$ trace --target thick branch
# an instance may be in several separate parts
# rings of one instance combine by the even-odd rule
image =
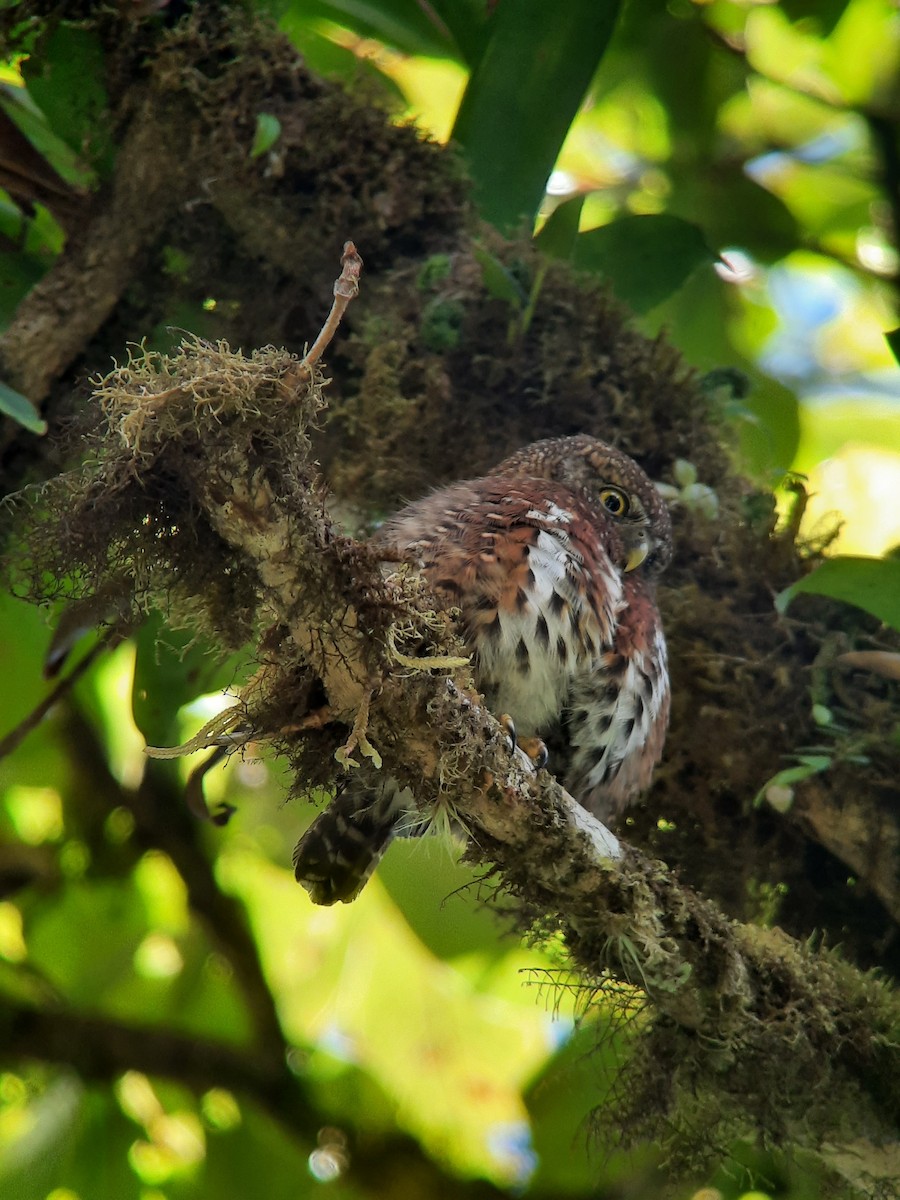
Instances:
[[[184,118],[176,120],[146,95],[119,151],[115,176],[106,190],[99,195],[80,232],[74,235],[64,255],[19,305],[14,318],[0,339],[0,360],[3,377],[37,405],[46,397],[52,384],[84,350],[134,280],[140,256],[156,237],[183,196],[190,180],[188,155],[180,155],[187,165],[181,177],[172,171],[179,158],[175,148],[185,144]]]
[[[814,954],[779,932],[734,924],[709,903],[679,883],[664,865],[620,845],[545,773],[537,775],[521,754],[511,760],[502,732],[465,683],[427,672],[391,671],[391,623],[405,602],[410,615],[409,584],[396,578],[394,602],[387,605],[381,571],[361,555],[348,585],[347,560],[353,546],[331,529],[315,496],[275,500],[290,493],[279,481],[277,464],[250,466],[236,445],[226,456],[210,455],[194,488],[215,531],[254,564],[269,607],[323,683],[332,709],[349,719],[368,702],[368,737],[383,757],[384,769],[412,787],[424,803],[448,797],[472,836],[471,855],[498,867],[506,888],[520,898],[527,916],[561,927],[574,958],[590,982],[612,975],[646,991],[659,1011],[687,1036],[734,1056],[751,1078],[754,1062],[770,1083],[789,1054],[838,1097],[845,1088],[863,1129],[900,1120],[900,1052],[892,1033],[900,1021],[900,1010],[891,992],[832,957]],[[806,1104],[792,1111],[789,1096],[779,1095],[780,1120],[809,1144]],[[373,688],[373,663],[383,668]]]
[[[704,1088],[714,1108],[767,1133],[817,1147],[839,1127],[851,1137],[894,1131],[900,1121],[900,1007],[890,990],[829,955],[817,955],[777,931],[738,925],[678,881],[665,866],[619,844],[547,775],[507,749],[506,736],[480,702],[447,619],[416,574],[400,568],[388,575],[370,552],[338,534],[327,518],[313,467],[307,427],[322,408],[321,378],[298,379],[298,361],[277,350],[233,355],[226,347],[196,342],[169,358],[135,359],[105,380],[97,395],[108,418],[96,474],[65,508],[67,533],[100,538],[92,564],[106,570],[107,526],[127,542],[129,560],[166,596],[173,577],[181,590],[196,580],[187,613],[208,602],[213,585],[235,589],[243,576],[251,578],[281,641],[243,698],[254,736],[268,736],[302,759],[307,747],[302,731],[312,672],[322,683],[328,712],[354,730],[350,740],[412,791],[422,805],[449,804],[471,834],[471,855],[497,867],[504,886],[519,902],[524,920],[560,930],[590,990],[612,977],[643,989],[654,1003],[669,1046],[678,1046],[688,1089]],[[217,620],[227,619],[227,590],[209,607]],[[334,776],[334,742],[325,745],[324,768]],[[153,519],[143,520],[148,495],[156,498]],[[156,531],[175,528],[178,538],[161,540]]]

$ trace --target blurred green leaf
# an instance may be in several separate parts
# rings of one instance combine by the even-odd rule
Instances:
[[[281,27],[292,36],[299,24],[328,21],[352,30],[363,37],[376,39],[409,55],[438,56],[453,56],[456,50],[447,22],[440,14],[443,6],[436,4],[420,5],[409,0],[289,0],[289,3],[275,3]],[[472,7],[458,1],[446,5],[455,19],[462,19],[467,8]]]
[[[607,225],[579,234],[575,247],[574,262],[577,267],[600,274],[610,285],[618,297],[640,313],[646,312],[673,294],[700,265],[713,263],[715,256],[698,227],[680,218],[665,214],[624,217]]]
[[[900,327],[885,333],[885,337],[896,361],[900,364]]]
[[[250,153],[251,158],[256,158],[261,156],[273,146],[281,134],[281,123],[277,117],[269,113],[262,112],[257,115],[256,127],[254,138]]]
[[[166,627],[162,614],[156,614],[145,622],[135,639],[137,650],[132,697],[133,720],[150,746],[171,745],[178,735],[177,711],[197,696],[231,683],[229,669],[207,641],[185,631],[174,631]]]
[[[490,30],[489,13],[493,7],[490,0],[434,0],[432,7],[444,22],[452,34],[462,54],[464,60],[470,67],[474,67],[480,59]]]
[[[761,478],[785,473],[794,461],[800,439],[800,408],[796,394],[775,379],[768,378],[753,370],[754,384],[743,405],[752,416],[752,421],[738,421],[742,452],[748,464]]]
[[[781,5],[791,22],[814,22],[824,37],[830,34],[848,6],[850,0],[781,0]]]
[[[713,172],[699,170],[696,162],[681,163],[673,162],[673,191],[666,208],[671,214],[693,220],[700,214],[704,232],[709,244],[718,248],[737,247],[746,251],[759,261],[768,263],[777,261],[796,248],[799,234],[798,221],[785,199],[747,176],[741,162],[725,162]]]
[[[554,258],[568,260],[572,258],[579,233],[579,225],[585,197],[578,195],[558,205],[554,210],[536,237],[535,242],[543,252]]]
[[[309,1170],[308,1156],[314,1146],[303,1144],[302,1138],[292,1136],[279,1124],[239,1097],[241,1120],[236,1127],[220,1132],[208,1132],[206,1158],[199,1178],[189,1192],[165,1193],[174,1197],[214,1197],[220,1200],[243,1200],[264,1194],[266,1200],[304,1200],[322,1195],[330,1200],[348,1200],[357,1193],[339,1178],[324,1185],[315,1181]]]
[[[23,298],[42,277],[45,272],[45,266],[22,251],[0,252],[0,327],[7,326],[16,309]]]
[[[79,190],[89,187],[95,177],[93,172],[74,149],[57,133],[50,127],[46,116],[36,104],[27,90],[22,87],[6,87],[0,94],[0,106],[33,146],[47,161],[61,178]]]
[[[66,1001],[77,1007],[109,1009],[111,989],[134,982],[133,955],[148,929],[143,900],[129,881],[109,881],[98,882],[73,881],[45,903],[34,903],[26,916],[26,936],[30,964],[38,967],[59,991]],[[72,930],[103,930],[103,937],[82,944],[78,954],[71,953]]]
[[[482,269],[482,279],[487,292],[496,299],[504,300],[515,309],[523,307],[527,298],[522,288],[512,273],[495,255],[483,247],[475,246],[473,252]]]
[[[16,681],[15,687],[0,688],[0,737],[14,728],[46,696],[47,686],[42,677],[41,666],[49,639],[46,612],[0,591],[0,643],[5,677]],[[25,738],[13,755],[0,759],[0,791],[11,785],[64,788],[70,774],[64,749],[60,745],[52,722],[44,721]],[[6,834],[0,815],[0,834]]]
[[[900,630],[900,560],[846,556],[833,558],[824,562],[812,572],[783,591],[776,598],[776,609],[783,614],[796,595],[802,593],[827,596],[861,608],[895,629]]]
[[[400,109],[406,108],[404,94],[395,81],[380,69],[378,60],[358,57],[349,47],[338,44],[320,31],[320,23],[293,13],[284,16],[279,23],[280,27],[298,49],[311,70],[327,78],[337,78],[354,87],[361,80],[384,93],[386,103]]]
[[[533,1143],[537,1158],[537,1168],[531,1186],[538,1195],[579,1194],[591,1195],[613,1189],[618,1176],[632,1174],[636,1165],[633,1154],[614,1154],[610,1145],[598,1145],[591,1132],[591,1117],[605,1102],[635,1034],[635,1021],[629,1027],[624,1008],[620,1017],[607,1013],[578,1027],[542,1069],[525,1091],[525,1099],[532,1125]],[[611,990],[610,1003],[615,1005],[615,993]],[[645,1150],[642,1157],[649,1158],[652,1153]],[[554,984],[551,978],[547,986],[552,991]]]
[[[549,10],[544,0],[503,0],[494,13],[489,40],[470,78],[451,137],[462,146],[476,186],[476,197],[485,218],[505,232],[517,228],[523,219],[532,222],[565,136],[607,47],[618,16],[621,0],[574,0]]]
[[[143,1188],[129,1166],[128,1151],[138,1130],[125,1118],[110,1092],[87,1090],[68,1072],[61,1072],[27,1104],[25,1121],[11,1124],[21,1132],[0,1145],[0,1191],[11,1200],[44,1200],[57,1188],[67,1188],[69,1195],[104,1197],[114,1197],[118,1200],[139,1200]]]
[[[36,53],[23,61],[22,70],[29,93],[44,114],[52,131],[83,159],[90,163],[103,177],[112,170],[114,147],[108,123],[108,100],[103,81],[105,73],[104,55],[99,37],[91,31],[60,23]]]
[[[503,936],[504,931],[494,915],[481,901],[478,881],[485,872],[454,861],[455,850],[440,836],[416,839],[398,839],[380,869],[382,882],[417,937],[436,956],[447,959],[478,951],[492,959],[504,956],[515,943]]]
[[[0,382],[0,411],[13,419],[30,431],[41,435],[46,433],[47,425],[35,407],[27,398],[4,383]]]

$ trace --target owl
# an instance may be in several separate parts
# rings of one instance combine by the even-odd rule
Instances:
[[[655,581],[672,556],[670,515],[659,492],[633,459],[597,438],[580,435],[542,441],[519,450],[484,477],[447,486],[402,509],[372,539],[390,561],[407,560],[424,574],[440,601],[459,611],[460,630],[472,659],[476,683],[494,714],[508,714],[520,739],[547,739],[562,750],[552,763],[577,801],[604,821],[615,817],[647,787],[663,747],[670,705],[666,644],[655,598]],[[423,831],[411,792],[380,772],[364,769],[350,777],[298,843],[294,856],[295,875],[318,905],[356,898],[395,834]]]

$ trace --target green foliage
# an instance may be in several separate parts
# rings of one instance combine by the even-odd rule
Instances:
[[[211,644],[191,633],[177,633],[168,628],[162,615],[157,613],[144,623],[135,640],[137,649],[132,696],[132,710],[135,724],[150,746],[171,745],[177,729],[179,710],[199,695],[217,690],[234,683],[235,663],[233,658],[223,665],[221,656]]]
[[[863,609],[895,629],[900,630],[900,560],[892,558],[880,559],[846,556],[828,560],[780,594],[776,602],[778,611],[784,613],[798,593],[832,597]]]
[[[258,1056],[253,962],[278,1011],[292,1071],[324,1122],[355,1131],[354,1154],[379,1139],[410,1135],[434,1161],[528,1197],[630,1189],[646,1163],[621,1160],[606,1140],[588,1142],[589,1113],[608,1104],[610,1080],[629,1055],[633,1030],[620,1018],[627,999],[601,998],[597,1019],[572,1029],[576,1003],[562,984],[553,948],[523,951],[483,905],[487,881],[438,844],[398,843],[357,906],[314,913],[285,867],[307,808],[277,806],[284,789],[273,765],[238,755],[206,779],[209,800],[239,809],[227,831],[195,826],[174,808],[193,760],[146,776],[142,745],[185,741],[209,715],[208,697],[254,664],[220,661],[205,644],[166,630],[158,615],[79,683],[0,767],[0,999],[109,1022],[189,1035]],[[537,249],[602,277],[651,335],[664,328],[696,369],[711,372],[710,401],[735,429],[746,469],[769,484],[791,466],[810,470],[852,438],[889,451],[896,441],[894,407],[884,399],[898,380],[880,333],[897,306],[877,131],[896,86],[896,14],[887,0],[784,0],[779,4],[580,0],[553,7],[536,0],[259,0],[250,10],[273,12],[316,69],[377,91],[394,112],[405,104],[401,71],[363,45],[366,41],[470,71],[453,129],[484,217],[505,232],[538,225]],[[311,1173],[308,1145],[243,1094],[216,1087],[193,1095],[144,1076],[88,1087],[67,1070],[28,1068],[0,1075],[0,1192],[20,1200],[43,1200],[62,1187],[84,1200],[319,1196],[323,1186]],[[18,87],[11,64],[0,106],[62,180],[80,193],[109,178],[116,166],[103,45],[95,31],[61,17],[33,38]],[[0,193],[0,321],[4,326],[65,245],[64,228],[43,204]],[[844,600],[900,630],[900,563],[852,556],[829,560],[778,596],[782,613],[801,592]],[[42,614],[5,598],[0,605],[5,686],[0,692],[0,735],[46,696],[39,669],[48,638]],[[172,244],[162,258],[173,289],[150,344],[181,340],[173,324],[214,339],[217,326],[192,289],[200,254]],[[540,335],[533,319],[546,268],[517,274],[484,244],[475,253],[487,294],[509,307],[509,341]],[[426,347],[447,353],[458,346],[464,310],[451,296],[426,305],[420,332]],[[831,768],[833,757],[816,749],[797,756],[762,789],[789,788]],[[275,114],[261,111],[242,134],[254,160],[277,148],[284,129]],[[0,411],[36,434],[46,426],[26,397],[0,383]],[[453,275],[453,255],[430,258],[415,283],[426,294]],[[152,806],[191,852],[162,851]],[[813,1196],[809,1180],[780,1178],[778,1196]],[[754,497],[748,520],[771,521],[773,499]],[[250,931],[214,906],[224,898],[246,915]],[[360,1194],[342,1178],[327,1185],[336,1199]],[[676,475],[685,509],[699,480]],[[169,15],[141,13],[141,37]],[[732,1173],[717,1181],[727,1197],[740,1194]],[[721,375],[720,367],[739,369],[748,390]],[[738,1149],[758,1173],[771,1166]],[[886,344],[900,362],[897,329]],[[548,985],[523,989],[535,971]],[[555,165],[563,178],[544,190]],[[829,408],[812,406],[821,388]]]
[[[584,203],[584,196],[577,196],[558,205],[553,211],[535,238],[536,243],[546,255],[568,261],[572,259],[579,236],[579,229]]]
[[[473,71],[457,115],[452,137],[463,147],[482,211],[488,220],[504,231],[512,231],[525,219],[532,222],[543,196],[545,185],[567,131],[611,38],[619,8],[618,0],[575,0],[556,10],[550,21],[543,0],[507,0],[495,10],[488,42]]]
[[[639,313],[645,313],[673,294],[697,268],[713,261],[715,257],[698,227],[677,217],[661,214],[623,218],[580,235],[575,242],[573,260],[576,266],[595,271],[604,277],[619,297]]]
[[[24,63],[23,72],[30,95],[46,118],[55,135],[67,144],[80,160],[88,164],[103,177],[113,168],[114,148],[108,126],[108,106],[104,78],[103,52],[98,35],[74,26],[59,24],[41,47],[41,52],[28,58]]]
[[[257,122],[253,142],[250,153],[252,159],[261,156],[269,150],[277,141],[281,133],[281,124],[277,117],[268,113],[258,113]]]
[[[47,425],[38,412],[28,399],[4,383],[0,383],[0,411],[15,420],[33,433],[42,434],[46,432]]]

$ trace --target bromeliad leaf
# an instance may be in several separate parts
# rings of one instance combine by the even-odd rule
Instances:
[[[677,291],[693,272],[703,265],[712,263],[716,258],[699,227],[680,218],[667,214],[624,217],[609,224],[580,234],[575,245],[574,260],[576,266],[599,273],[608,281],[616,295],[639,313],[647,312]]]
[[[0,412],[4,413],[32,432],[42,435],[47,431],[47,425],[31,402],[22,394],[0,381]]]
[[[827,560],[815,570],[780,593],[776,599],[776,609],[783,614],[797,594],[804,593],[830,597],[863,609],[894,629],[900,630],[900,560],[845,556]]]
[[[534,239],[539,248],[551,257],[566,260],[572,259],[579,234],[579,225],[585,197],[578,195],[558,205]]]
[[[549,9],[544,0],[504,0],[495,10],[489,38],[466,88],[451,137],[463,147],[483,215],[500,230],[511,231],[524,220],[533,221],[565,137],[610,40],[620,8],[620,0],[573,0]]]

